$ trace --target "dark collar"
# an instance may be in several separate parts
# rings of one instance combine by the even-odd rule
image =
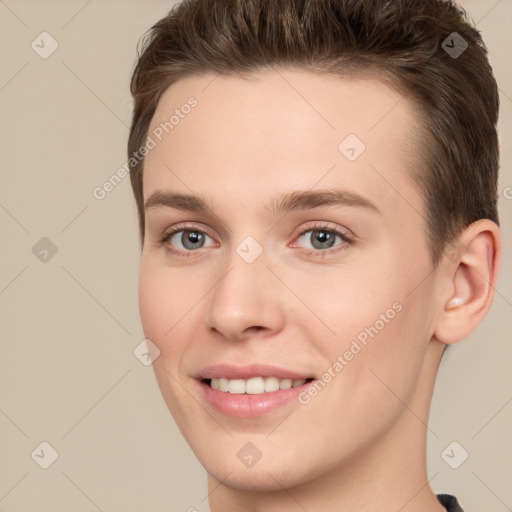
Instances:
[[[438,501],[446,508],[448,512],[464,512],[462,508],[460,506],[457,499],[453,496],[445,494],[438,494],[437,497]]]

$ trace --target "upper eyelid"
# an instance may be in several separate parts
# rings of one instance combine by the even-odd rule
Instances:
[[[173,226],[167,230],[165,230],[163,235],[161,236],[164,237],[168,236],[172,234],[173,235],[182,231],[196,231],[204,233],[212,238],[215,238],[209,233],[208,229],[201,227],[193,225],[194,226],[184,225],[186,226],[176,225],[178,226]]]
[[[318,230],[323,229],[328,230],[343,231],[347,231],[351,232],[347,228],[337,227],[333,225],[335,223],[324,221],[309,221],[313,223],[313,225],[297,229],[294,233],[297,235],[309,230]],[[205,232],[203,233],[209,234],[209,229],[196,224],[190,225],[181,225],[181,222],[176,225],[171,227],[167,230],[165,230],[165,233],[178,232],[184,230]]]

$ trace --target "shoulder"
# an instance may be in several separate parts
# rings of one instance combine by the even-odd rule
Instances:
[[[438,494],[437,497],[438,501],[446,508],[448,512],[464,512],[460,505],[455,497],[447,494]]]

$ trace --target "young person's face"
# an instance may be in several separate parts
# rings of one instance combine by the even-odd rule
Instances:
[[[426,204],[408,173],[417,160],[412,138],[419,126],[412,104],[378,80],[329,78],[301,71],[262,74],[255,80],[209,75],[188,77],[171,86],[162,96],[148,133],[157,144],[146,157],[143,181],[145,201],[157,191],[202,197],[208,206],[205,212],[185,208],[183,200],[174,207],[158,206],[147,208],[139,287],[140,314],[145,335],[161,350],[153,365],[162,394],[183,435],[209,473],[226,485],[248,489],[278,489],[303,483],[373,455],[378,447],[387,458],[386,446],[407,452],[408,437],[421,439],[426,430],[429,397],[441,351],[439,342],[431,342],[441,286],[431,263],[425,233]],[[279,367],[266,373],[249,369],[249,376],[293,376],[316,379],[316,395],[313,381],[290,390],[261,394],[254,380],[256,394],[235,394],[211,389],[202,378],[237,376],[224,369],[208,372],[207,367],[220,364],[244,368],[257,364]],[[299,204],[297,209],[274,211],[268,206],[288,194],[343,191],[339,205]],[[167,135],[160,127],[175,113],[174,126]],[[173,228],[191,230],[172,234],[164,245],[158,242]],[[181,108],[192,95],[197,101],[195,108]],[[404,467],[414,459],[405,454]]]

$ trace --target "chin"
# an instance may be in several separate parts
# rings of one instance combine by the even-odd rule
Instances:
[[[273,467],[269,468],[263,465],[258,468],[234,468],[224,464],[220,464],[220,467],[216,465],[212,466],[203,465],[211,476],[224,485],[228,487],[242,491],[265,492],[281,491],[285,488],[290,488],[305,482],[306,478],[295,475],[291,475],[289,468],[279,468]]]

